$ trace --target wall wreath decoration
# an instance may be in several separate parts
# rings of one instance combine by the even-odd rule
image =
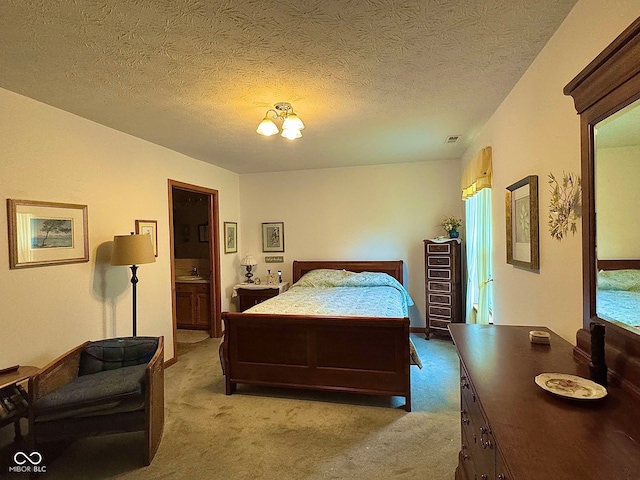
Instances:
[[[577,220],[581,215],[581,178],[576,174],[563,172],[562,180],[560,181],[550,172],[548,181],[551,195],[548,224],[551,236],[560,241],[570,232],[575,235],[577,231]]]

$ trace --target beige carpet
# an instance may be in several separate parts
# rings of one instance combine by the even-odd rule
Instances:
[[[177,329],[176,342],[181,343],[189,344],[198,343],[209,338],[209,332],[201,330],[197,330]]]
[[[55,458],[43,458],[48,470],[43,480],[96,479],[106,478],[129,479],[311,480],[328,479],[379,480],[400,479],[441,480],[453,478],[460,442],[459,409],[459,369],[454,347],[449,340],[413,338],[424,365],[423,371],[412,366],[413,413],[401,410],[403,399],[391,399],[351,394],[338,394],[239,386],[236,394],[226,397],[218,357],[219,339],[203,340],[181,356],[178,363],[166,370],[166,421],[163,440],[151,467],[142,467],[142,434],[126,434],[84,439],[74,443]],[[0,449],[12,437],[9,426],[0,432]],[[19,474],[11,474],[5,478],[20,478]],[[0,476],[8,470],[3,463]]]

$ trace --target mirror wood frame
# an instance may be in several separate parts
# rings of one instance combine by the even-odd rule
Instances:
[[[640,335],[598,317],[596,313],[596,285],[597,271],[595,247],[596,233],[594,179],[594,128],[596,124],[640,98],[640,16],[564,88],[564,93],[573,97],[576,110],[580,116],[582,193],[583,199],[582,213],[583,287],[583,328],[577,332],[577,343],[573,354],[584,363],[590,360],[590,343],[589,324],[593,321],[604,323],[606,327],[606,362],[609,367],[610,381],[617,382],[640,398]]]

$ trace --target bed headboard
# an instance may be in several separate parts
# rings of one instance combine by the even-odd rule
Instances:
[[[632,259],[624,260],[626,259],[616,260],[603,260],[597,259],[597,270],[615,270],[632,269],[636,270],[640,269],[640,260],[636,259]]]
[[[312,270],[319,269],[327,269],[346,270],[354,272],[382,272],[388,274],[403,284],[403,260],[395,261],[293,261],[293,283],[297,282],[304,274]]]

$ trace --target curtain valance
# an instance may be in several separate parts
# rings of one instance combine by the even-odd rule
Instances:
[[[479,191],[485,188],[491,188],[492,180],[492,148],[489,146],[482,149],[472,161],[467,166],[463,173],[461,182],[462,198],[464,200],[474,195]]]

